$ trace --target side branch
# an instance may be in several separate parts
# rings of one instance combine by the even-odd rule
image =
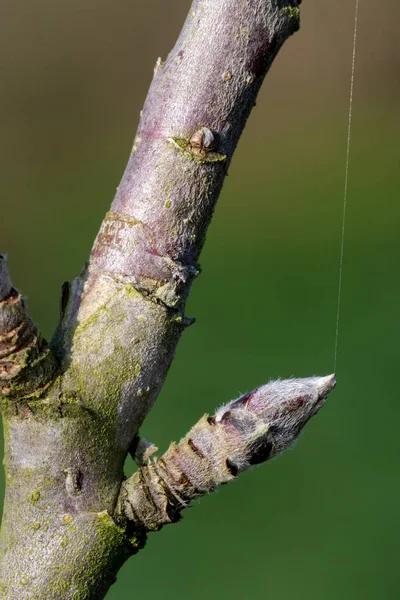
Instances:
[[[320,409],[336,382],[335,376],[325,376],[272,382],[260,387],[220,408],[213,417],[204,416],[178,444],[172,444],[163,456],[143,467],[123,484],[119,510],[136,528],[148,531],[158,531],[163,525],[179,521],[181,512],[193,499],[213,491],[217,486],[232,480],[240,473],[252,466],[274,457],[291,445],[309,419]]]
[[[6,257],[0,254],[0,388],[1,408],[4,410],[9,409],[13,414],[19,410],[25,410],[26,406],[21,405],[17,408],[14,403],[21,400],[40,396],[54,379],[57,369],[57,364],[46,343],[28,315],[23,297],[12,286],[6,264]]]

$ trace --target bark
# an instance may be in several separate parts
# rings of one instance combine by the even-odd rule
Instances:
[[[195,0],[177,43],[165,63],[158,61],[125,173],[111,207],[102,224],[86,266],[73,283],[63,285],[60,322],[49,347],[28,317],[23,299],[11,284],[3,257],[0,262],[0,382],[5,441],[6,494],[0,542],[0,595],[9,599],[103,599],[123,562],[145,544],[146,533],[176,520],[190,499],[232,478],[250,464],[265,460],[285,448],[319,407],[334,384],[334,377],[274,383],[254,391],[214,417],[202,419],[187,437],[158,460],[148,462],[129,480],[124,482],[123,465],[129,449],[147,458],[146,444],[138,441],[138,431],[161,389],[182,331],[193,321],[185,317],[184,310],[191,283],[198,273],[197,262],[222,184],[237,143],[265,75],[284,41],[299,27],[298,2],[285,0]]]

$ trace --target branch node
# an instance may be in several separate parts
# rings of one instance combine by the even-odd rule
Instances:
[[[196,160],[201,163],[212,163],[225,162],[227,157],[226,155],[211,150],[213,149],[214,143],[214,137],[211,131],[207,128],[203,128],[194,134],[190,140],[176,137],[168,137],[167,141],[180,152],[185,156]],[[212,143],[209,135],[210,133],[212,137]],[[211,146],[202,145],[205,143],[210,145]],[[203,132],[208,130],[209,134]]]
[[[138,466],[143,466],[147,463],[151,456],[157,452],[158,448],[155,444],[140,436],[136,435],[129,450],[129,452],[134,460]]]

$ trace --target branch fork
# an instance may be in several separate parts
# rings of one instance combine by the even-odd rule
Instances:
[[[237,144],[266,73],[286,39],[299,28],[299,2],[286,0],[194,0],[181,34],[165,63],[159,59],[141,117],[131,156],[113,202],[101,226],[85,268],[74,281],[63,285],[60,323],[48,345],[28,315],[24,298],[12,287],[4,255],[0,255],[0,396],[5,435],[6,494],[0,540],[0,596],[10,600],[65,599],[98,600],[104,598],[122,564],[143,546],[148,533],[178,520],[191,501],[236,478],[243,470],[277,456],[295,440],[308,420],[320,409],[335,383],[334,375],[270,382],[218,409],[212,417],[204,415],[178,444],[172,444],[160,458],[155,458],[156,447],[137,435],[163,384],[183,330],[194,321],[185,317],[185,304],[192,282],[199,272],[198,261],[213,211]],[[140,467],[129,480],[124,477],[124,462],[130,451]]]

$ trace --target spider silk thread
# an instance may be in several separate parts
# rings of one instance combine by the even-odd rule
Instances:
[[[358,28],[359,0],[355,1],[355,12],[353,36],[353,44],[351,69],[350,92],[348,117],[347,140],[345,171],[344,184],[343,209],[342,219],[340,252],[337,305],[336,318],[334,357],[334,371],[336,373],[339,335],[340,314],[342,294],[343,267],[345,240],[346,218],[348,194],[349,167],[351,143],[353,108],[355,73]]]

